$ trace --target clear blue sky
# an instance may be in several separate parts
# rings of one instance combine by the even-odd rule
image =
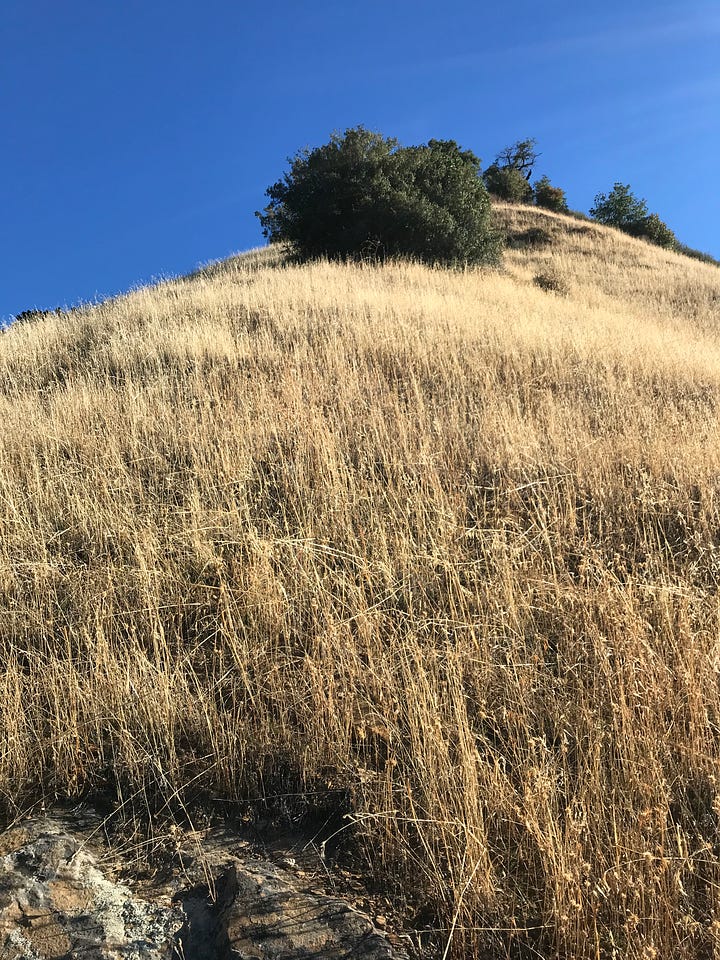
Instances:
[[[536,171],[566,189],[571,207],[587,211],[596,193],[609,190],[616,179],[630,184],[686,243],[720,257],[720,3],[716,0],[609,0],[588,3],[528,0],[484,4],[475,0],[320,0],[259,2],[255,0],[1,0],[0,319],[32,307],[50,308],[110,295],[158,276],[188,272],[199,263],[264,243],[253,211],[264,205],[264,189],[284,172],[286,158],[300,148],[324,143],[332,132],[361,123],[408,144],[449,137],[477,153],[487,166],[502,147],[522,137],[536,137],[542,154]]]

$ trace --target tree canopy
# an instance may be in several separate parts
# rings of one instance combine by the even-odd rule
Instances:
[[[522,174],[526,180],[530,179],[534,165],[539,155],[536,149],[537,141],[533,138],[516,141],[513,145],[504,148],[497,156],[493,164],[503,169],[513,169]]]
[[[427,262],[447,264],[495,262],[498,255],[498,240],[491,227],[489,196],[481,178],[479,158],[450,140],[431,140],[422,146],[402,147],[395,140],[358,126],[332,136],[329,142],[312,150],[303,150],[289,160],[290,170],[265,192],[271,202],[258,215],[266,237],[272,242],[287,242],[300,257],[356,258],[366,256],[412,256]]]

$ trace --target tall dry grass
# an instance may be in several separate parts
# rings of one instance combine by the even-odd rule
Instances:
[[[553,237],[549,246],[509,252],[505,272],[447,272],[416,266],[283,265],[262,252],[80,312],[13,328],[0,339],[0,791],[7,816],[33,800],[105,795],[150,812],[198,797],[249,803],[283,796],[296,813],[304,802],[340,813],[380,884],[415,908],[417,925],[433,928],[422,949],[456,957],[720,958],[720,443],[720,276],[716,269],[567,218],[507,207],[498,211],[510,234],[540,225]],[[532,280],[545,272],[560,279],[563,294],[541,291]]]

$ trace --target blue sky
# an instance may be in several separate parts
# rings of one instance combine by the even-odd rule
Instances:
[[[720,3],[716,0],[561,2],[482,3],[477,0],[250,1],[224,0],[1,0],[0,114],[2,121],[0,160],[0,319],[29,308],[55,308],[110,295],[160,276],[181,274],[204,262],[264,243],[253,211],[264,205],[264,189],[284,172],[287,157],[303,146],[324,143],[332,132],[362,123],[406,144],[451,137],[489,163],[500,149],[520,138],[536,137],[541,155],[536,171],[566,190],[571,207],[585,210],[617,180],[630,184],[686,243],[720,257],[720,54]]]

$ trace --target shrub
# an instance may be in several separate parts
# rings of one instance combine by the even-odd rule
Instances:
[[[548,271],[536,275],[533,279],[534,284],[546,292],[554,292],[563,295],[568,294],[568,288],[565,280],[554,271]]]
[[[590,210],[591,217],[601,223],[623,229],[642,220],[647,217],[647,206],[645,200],[637,199],[631,192],[629,186],[616,182],[610,194],[599,194],[595,196],[594,205]]]
[[[539,206],[557,212],[568,212],[568,206],[564,190],[558,187],[553,186],[547,176],[544,176],[534,184],[534,195],[535,203]]]
[[[690,247],[684,244],[678,243],[676,247],[677,252],[697,260],[717,266],[720,266],[720,260],[717,259],[710,254]]]
[[[17,314],[14,318],[14,323],[24,323],[37,321],[55,315],[60,315],[62,312],[59,307],[54,310],[33,308],[24,310]]]
[[[633,236],[645,239],[657,245],[673,250],[678,245],[674,234],[657,214],[648,214],[646,201],[635,197],[631,192],[629,186],[616,182],[610,195],[598,194],[595,198],[595,203],[590,212],[591,216],[599,222],[616,227]]]
[[[625,225],[624,230],[629,234],[646,240],[667,249],[675,249],[677,245],[677,240],[672,230],[661,220],[657,214],[650,214],[635,222]]]
[[[489,192],[500,199],[517,203],[528,202],[532,196],[532,187],[520,171],[512,167],[503,167],[493,164],[484,172],[484,180]]]
[[[320,256],[357,259],[370,252],[376,256],[412,256],[427,262],[447,264],[496,262],[499,252],[499,239],[491,227],[489,196],[481,178],[478,158],[452,141],[430,140],[426,145],[403,148],[396,141],[359,127],[334,136],[323,146],[300,152],[290,160],[290,170],[266,191],[271,203],[258,214],[265,236],[272,242],[286,242],[302,259]]]

